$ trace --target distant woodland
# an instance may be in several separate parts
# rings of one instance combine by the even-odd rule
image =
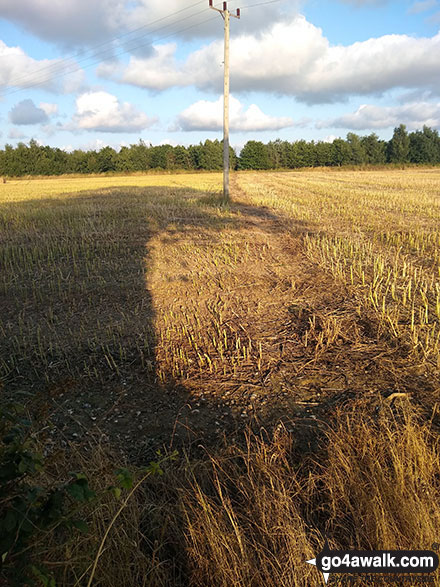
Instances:
[[[417,164],[440,165],[440,137],[438,131],[425,126],[420,130],[409,133],[403,124],[394,129],[393,137],[388,141],[382,140],[374,133],[367,136],[360,136],[354,133],[348,133],[346,139],[337,138],[332,143],[301,140],[293,142],[278,140],[267,143],[251,140],[246,143],[239,156],[231,149],[231,167],[235,169],[269,170],[274,169],[294,169],[304,167],[339,166],[350,165]],[[32,139],[29,144],[20,143],[15,147],[7,144],[0,152],[0,175],[8,177],[35,175],[57,175],[73,173],[142,172],[153,170],[221,170],[223,165],[222,141],[208,139],[202,144],[187,147],[167,145],[151,146],[141,140],[136,144],[121,147],[119,151],[107,146],[99,150],[74,150],[70,152],[48,146],[42,146]]]

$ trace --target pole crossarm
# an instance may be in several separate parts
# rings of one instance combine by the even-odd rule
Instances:
[[[227,7],[227,2],[223,2],[223,10],[217,8],[213,6],[213,0],[209,0],[209,7],[214,10],[220,13],[225,23],[224,30],[224,94],[223,129],[223,197],[224,201],[229,202],[230,198],[229,179],[230,168],[229,139],[229,80],[230,76],[229,57],[230,16],[240,19],[240,9],[236,9],[236,14],[231,14]]]
[[[223,2],[223,9],[216,8],[213,4],[213,0],[209,0],[209,7],[214,10],[218,12],[224,17],[224,13],[228,11],[230,16],[239,19],[241,18],[241,13],[240,8],[237,8],[235,14],[229,11],[228,10],[227,6],[227,2]]]

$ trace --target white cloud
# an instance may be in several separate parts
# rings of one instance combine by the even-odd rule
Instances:
[[[46,137],[50,137],[55,136],[61,129],[62,131],[62,125],[59,123],[55,124],[46,124],[41,126],[40,128],[40,132],[44,134]]]
[[[138,86],[150,88],[156,90],[164,90],[173,86],[182,86],[189,85],[186,72],[180,69],[175,59],[175,53],[177,49],[177,43],[172,43],[154,47],[154,51],[151,57],[144,59],[136,57],[131,57],[129,67],[123,72],[121,81]],[[111,65],[105,65],[97,69],[98,75],[105,76],[105,68],[109,69]]]
[[[438,0],[420,0],[422,1],[417,1],[409,8],[408,13],[411,14],[418,14],[432,9],[438,6]]]
[[[273,82],[275,91],[280,91],[282,85],[293,85],[298,77],[304,76],[309,65],[326,51],[328,43],[323,37],[321,30],[308,23],[304,17],[298,17],[289,23],[272,25],[271,29],[259,35],[238,35],[231,40],[231,74],[234,87],[238,89],[267,89],[267,84]],[[223,42],[219,39],[190,54],[185,62],[178,62],[175,55],[178,46],[174,43],[154,46],[154,52],[149,58],[143,59],[132,57],[121,76],[114,65],[113,71],[119,81],[156,90],[161,90],[174,86],[183,86],[194,85],[202,89],[218,90],[222,87],[223,73]],[[286,75],[294,76],[294,80],[286,80]],[[100,70],[101,75],[110,73]]]
[[[8,138],[13,139],[19,140],[27,138],[26,137],[26,135],[20,130],[16,128],[12,128],[9,130],[8,137]]]
[[[331,120],[323,121],[317,124],[317,128],[343,128],[355,130],[378,129],[392,128],[397,126],[402,123],[407,125],[412,130],[421,128],[425,125],[434,128],[440,128],[440,103],[417,102],[403,105],[388,107],[369,105],[361,105],[356,112],[346,114],[342,116]]]
[[[171,23],[179,24],[180,36],[187,39],[196,37],[205,38],[216,36],[222,36],[223,27],[220,15],[208,9],[208,0],[201,6],[196,6],[191,9],[183,10],[193,5],[195,1],[189,0],[140,0],[136,8],[128,14],[127,20],[131,25],[139,26],[138,22],[152,22],[179,11],[179,14],[158,24],[159,26]],[[242,3],[241,13],[242,17],[240,21],[231,18],[231,25],[232,33],[258,31],[266,29],[271,23],[283,20],[287,14],[297,13],[302,0],[284,0],[255,8],[246,9],[246,3]],[[241,4],[236,2],[229,2],[230,10],[234,11]],[[165,29],[159,33],[165,35],[169,32]],[[218,6],[222,3],[217,0],[213,3]],[[200,22],[197,26],[191,26]]]
[[[0,4],[0,17],[18,24],[39,37],[59,44],[64,47],[91,46],[113,37],[118,37],[143,25],[142,30],[120,39],[120,44],[131,45],[148,44],[148,34],[152,32],[156,38],[178,31],[180,38],[208,38],[213,35],[221,35],[221,17],[208,9],[208,2],[195,6],[194,0],[87,0],[21,0],[17,2],[2,0]],[[283,2],[262,6],[257,9],[243,10],[243,19],[239,24],[234,21],[232,27],[239,26],[241,30],[255,31],[267,27],[270,22],[279,21],[286,12],[290,13],[297,10],[299,0],[284,0]]]
[[[105,147],[109,146],[117,151],[121,150],[120,149],[121,145],[120,143],[114,143],[97,138],[95,139],[75,148],[78,148],[84,151],[98,151]]]
[[[169,145],[173,146],[174,147],[182,144],[179,142],[177,142],[171,139],[162,139],[158,144],[158,146]]]
[[[123,19],[124,13],[124,0],[21,0],[17,2],[3,0],[0,4],[0,17],[22,26],[34,34],[46,40],[58,42],[64,46],[78,45],[99,40],[110,33],[117,30],[117,21]]]
[[[346,4],[349,4],[354,5],[358,7],[365,6],[381,6],[385,5],[390,1],[388,0],[339,0]]]
[[[9,113],[9,119],[13,124],[20,125],[30,125],[48,122],[48,116],[44,110],[35,106],[34,102],[30,99],[25,99],[14,106]]]
[[[295,125],[293,119],[286,117],[273,117],[263,113],[257,105],[253,104],[246,109],[244,107],[239,100],[231,96],[230,99],[230,127],[232,131],[240,131],[247,132],[254,131],[277,130]],[[201,100],[193,104],[182,112],[177,119],[177,128],[186,131],[193,131],[197,130],[206,131],[217,131],[221,129],[223,125],[223,98],[221,97],[216,101],[211,101]]]
[[[406,104],[414,102],[428,102],[432,100],[435,96],[433,92],[429,90],[417,89],[405,91],[395,97],[397,101],[402,104]]]
[[[321,29],[311,24],[302,15],[285,22],[273,24],[270,29],[260,34],[235,36],[231,41],[231,84],[235,92],[246,91],[259,91],[293,95],[306,103],[327,103],[340,101],[351,95],[365,95],[381,93],[393,88],[429,88],[438,92],[440,88],[440,33],[431,38],[416,38],[406,35],[388,35],[347,46],[332,46],[324,36]],[[199,89],[219,92],[222,87],[222,72],[223,50],[221,41],[214,41],[189,55],[185,61],[179,62],[176,58],[176,46],[172,44],[155,46],[153,55],[146,59],[132,57],[122,74],[113,65],[113,70],[100,73],[123,82],[155,90],[163,90],[170,87],[195,85]]]
[[[65,145],[60,146],[60,149],[66,152],[71,152],[76,149],[75,148],[73,145],[69,144]]]
[[[119,101],[117,97],[105,91],[98,91],[96,92],[88,92],[81,95],[76,99],[76,113],[73,118],[73,123],[65,126],[66,130],[71,130],[80,129],[90,131],[113,132],[138,132],[152,125],[155,121],[155,119],[150,118],[143,112],[130,103]]]
[[[42,102],[39,104],[39,108],[43,110],[46,114],[48,116],[50,116],[58,113],[58,104],[52,103]]]
[[[440,11],[439,11],[435,13],[427,19],[428,22],[433,25],[436,26],[440,25]]]
[[[36,85],[47,90],[58,92],[70,92],[75,91],[79,88],[83,81],[83,72],[71,61],[65,61],[57,59],[51,60],[47,59],[41,60],[36,60],[30,57],[19,47],[10,47],[0,40],[0,87],[30,88]],[[58,79],[58,75],[68,71],[73,71],[67,78],[62,77]]]

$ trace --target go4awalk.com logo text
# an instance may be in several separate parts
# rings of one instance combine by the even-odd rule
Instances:
[[[439,558],[436,552],[430,550],[396,551],[358,551],[354,550],[348,551],[330,550],[327,540],[321,554],[307,563],[314,565],[323,573],[325,582],[328,582],[330,574],[363,575],[376,575],[380,574],[388,576],[399,574],[399,580],[412,580],[414,585],[418,578],[426,581],[432,573],[436,571],[439,565]]]

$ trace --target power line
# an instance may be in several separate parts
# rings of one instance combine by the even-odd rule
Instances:
[[[255,7],[260,6],[277,3],[281,1],[282,0],[268,0],[268,1],[257,3],[256,4],[246,5],[242,6],[242,8],[251,8]]]
[[[201,4],[205,1],[201,0],[191,5],[152,22],[112,38],[104,42],[94,45],[87,50],[88,53],[93,53],[89,56],[86,56],[78,60],[75,55],[64,58],[56,63],[51,64],[37,70],[35,74],[45,73],[49,74],[54,73],[63,67],[64,62],[67,66],[74,58],[77,64],[87,61],[100,55],[104,55],[108,52],[112,51],[112,46],[103,51],[96,53],[95,50],[102,46],[109,45],[123,38],[133,34],[141,30],[146,29],[157,23],[164,21]],[[192,15],[149,31],[147,30],[142,36],[146,34],[152,34],[173,25],[193,17],[195,14]],[[14,79],[9,85],[14,86],[27,79],[27,76],[23,76]],[[130,40],[137,40],[135,37]],[[79,51],[77,55],[82,54]]]
[[[132,51],[163,40],[181,33],[206,23],[214,20],[214,18],[209,18],[179,30],[173,32],[158,39],[144,43],[130,49]],[[10,95],[41,85],[45,81],[44,79],[28,85],[24,88],[18,88],[5,93],[2,95]],[[61,72],[53,77],[54,80],[79,71],[81,68],[75,65],[73,70],[69,71]],[[98,60],[83,66],[82,69],[86,69],[102,62],[99,58]],[[114,54],[115,58],[128,52],[127,50],[123,50]]]
[[[271,4],[278,3],[283,0],[266,0],[266,1],[253,4],[247,5],[240,4],[241,8],[241,10],[248,8],[252,8],[254,7],[266,5]],[[232,3],[238,2],[238,0],[230,0],[231,4]]]
[[[124,37],[132,34],[150,26],[157,23],[177,15],[199,5],[203,4],[205,0],[201,0],[187,7],[170,14],[164,17],[162,17],[152,22],[147,25],[143,25],[137,28],[122,34],[114,37],[103,43],[97,45],[92,48],[95,48],[105,44],[111,43]],[[164,26],[169,26],[168,24]]]
[[[110,48],[104,51],[96,53],[92,56],[83,58],[72,65],[73,69],[57,72],[57,70],[69,66],[70,62],[68,57],[55,64],[40,69],[35,73],[39,74],[44,72],[46,75],[38,80],[21,88],[16,88],[2,92],[2,96],[8,96],[39,86],[48,80],[46,76],[53,73],[51,81],[82,70],[87,69],[102,62],[105,58],[105,54],[113,49]],[[118,57],[122,55],[161,41],[187,31],[214,20],[214,18],[209,18],[196,23],[187,27],[175,31],[159,38],[150,40],[147,42],[111,54],[112,57]],[[164,20],[200,4],[206,0],[203,0],[183,9],[155,21],[150,25]],[[113,42],[136,31],[146,28],[146,24],[131,32],[122,34],[106,42],[96,46],[97,47]],[[276,3],[282,0],[270,0],[263,2],[243,6],[243,8],[251,8],[264,5]],[[176,24],[176,21],[148,32],[150,34]],[[94,58],[95,60],[85,65],[81,68],[76,64]],[[192,14],[179,21],[188,20],[196,15]],[[13,86],[17,83],[17,79],[9,85]],[[206,9],[197,13],[197,15],[206,12]],[[99,55],[102,58],[96,60]]]

